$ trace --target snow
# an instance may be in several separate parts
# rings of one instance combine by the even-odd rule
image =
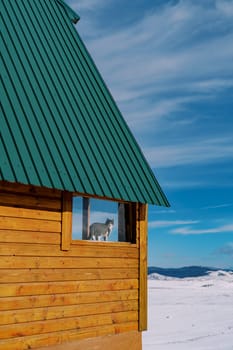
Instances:
[[[233,350],[233,273],[222,271],[214,271],[203,277],[189,278],[180,279],[162,276],[157,274],[153,274],[149,276],[148,284],[149,290],[149,308],[148,331],[143,333],[143,350]]]

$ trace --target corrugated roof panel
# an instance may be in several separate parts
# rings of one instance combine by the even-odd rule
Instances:
[[[15,0],[9,1],[3,0],[1,4],[3,20],[3,76],[3,109],[2,146],[4,157],[1,176],[3,180],[25,183],[135,202],[151,203],[168,206],[168,202],[134,138],[123,118],[82,41],[70,20],[78,17],[60,0],[50,0],[32,1]]]
[[[89,96],[89,103],[93,106],[93,110],[97,108],[97,113],[96,117],[97,119],[93,121],[94,123],[98,122],[98,112],[105,116],[105,124],[102,123],[102,120],[99,121],[101,126],[101,130],[102,134],[106,129],[106,136],[107,140],[111,140],[109,143],[109,148],[115,146],[115,150],[111,150],[111,154],[114,155],[120,154],[123,159],[118,159],[118,163],[126,162],[125,157],[127,149],[126,148],[127,144],[123,145],[118,141],[121,140],[119,133],[119,127],[115,128],[111,118],[108,116],[115,117],[104,99],[103,102],[103,106],[97,93],[100,89],[98,82],[93,79],[93,75],[91,70],[91,66],[93,66],[93,62],[90,60],[86,60],[85,55],[82,55],[82,51],[80,49],[74,54],[75,60],[77,56],[81,59],[76,63],[79,64],[79,72],[84,72],[85,76],[85,79],[83,79],[83,84],[82,86],[84,91],[87,91],[87,95]],[[121,169],[121,176],[124,175],[124,169]],[[66,41],[65,39],[65,43],[69,43],[69,35]],[[127,178],[129,175],[134,176],[133,171],[131,174],[127,174]],[[123,152],[119,152],[123,146]],[[79,44],[82,45],[81,39]],[[117,172],[117,168],[113,171]],[[138,192],[138,187],[135,191]],[[85,65],[83,68],[83,61]],[[84,70],[86,66],[86,71]],[[95,126],[98,127],[98,125]],[[132,193],[132,187],[131,190]]]
[[[59,3],[65,8],[69,17],[72,21],[72,22],[76,24],[80,18],[78,14],[71,8],[62,0],[55,0]]]
[[[81,125],[85,126],[83,130],[85,137],[83,141],[88,140],[93,149],[89,153],[90,157],[93,153],[95,157],[94,161],[98,164],[94,167],[94,171],[98,171],[98,169],[102,169],[102,176],[104,175],[107,179],[104,191],[106,191],[106,184],[110,184],[110,189],[114,190],[113,176],[111,174],[112,163],[114,163],[110,157],[110,155],[106,153],[106,142],[103,148],[101,146],[105,138],[109,137],[109,130],[107,135],[104,136],[103,131],[103,120],[99,127],[96,123],[96,120],[98,111],[98,107],[96,103],[91,103],[90,99],[91,95],[89,89],[85,90],[85,86],[87,85],[87,81],[83,77],[82,66],[78,65],[78,69],[74,69],[76,64],[79,64],[77,56],[73,55],[73,48],[66,46],[70,39],[69,36],[65,37],[65,28],[64,28],[62,40],[60,44],[64,41],[65,49],[68,49],[72,59],[66,58],[62,62],[63,56],[59,55],[58,65],[61,59],[60,66],[66,65],[65,70],[65,78],[67,82],[67,85],[73,87],[73,93],[70,100],[72,104],[73,99],[80,101],[79,102],[80,110],[79,119],[81,119]],[[59,38],[55,37],[54,43],[59,42]],[[102,157],[96,157],[98,153],[102,154]],[[73,113],[69,115],[73,118]],[[103,164],[107,161],[107,165]],[[50,15],[52,15],[51,11]]]

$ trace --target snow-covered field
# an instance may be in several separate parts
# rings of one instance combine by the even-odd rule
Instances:
[[[143,333],[143,350],[233,350],[233,273],[220,271],[212,272],[207,276],[201,277],[180,279],[167,277],[156,274],[150,275],[148,282],[149,292],[149,310],[148,331]]]

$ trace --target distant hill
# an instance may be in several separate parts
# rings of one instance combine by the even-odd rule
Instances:
[[[217,271],[220,270],[230,272],[233,270],[229,269],[222,269],[209,267],[199,266],[189,266],[178,268],[163,268],[151,266],[149,267],[148,268],[148,275],[155,273],[165,276],[172,277],[180,278],[195,277],[199,277],[208,275],[209,272]]]

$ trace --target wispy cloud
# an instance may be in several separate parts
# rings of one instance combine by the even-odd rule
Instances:
[[[171,229],[169,229],[169,233],[173,234],[188,235],[214,234],[221,233],[233,233],[233,224],[228,224],[211,228],[193,228],[192,225],[197,225],[197,224],[201,225],[201,222],[197,220],[156,220],[154,221],[150,221],[148,224],[149,228],[158,228],[179,226],[179,227]]]
[[[161,221],[158,220],[154,221],[150,221],[148,224],[149,228],[166,227],[185,225],[194,224],[196,224],[200,221],[190,220],[165,220]]]
[[[229,225],[225,225],[213,228],[194,229],[193,228],[188,226],[182,227],[177,228],[170,231],[170,233],[174,234],[187,235],[193,235],[210,234],[229,233],[233,233],[233,224],[227,224]]]
[[[206,137],[205,129],[201,132],[199,127],[199,140],[190,136],[190,125],[194,124],[198,129],[198,124],[203,123],[203,114],[197,118],[191,117],[176,118],[176,125],[170,120],[173,113],[185,112],[190,104],[214,98],[219,92],[233,88],[233,73],[232,69],[233,53],[233,26],[232,1],[208,1],[208,5],[200,0],[195,1],[190,0],[173,2],[168,1],[144,13],[139,20],[129,22],[126,26],[110,28],[104,32],[100,22],[99,26],[95,12],[97,8],[107,4],[105,0],[70,0],[70,4],[81,10],[94,10],[93,14],[89,14],[88,39],[87,44],[98,66],[120,107],[126,119],[133,131],[141,135],[141,145],[150,164],[155,167],[166,167],[217,161],[232,158],[233,154],[233,142],[230,132],[227,128],[221,138],[218,134]],[[160,129],[168,136],[166,140],[166,145],[158,146],[154,141],[153,137],[144,136],[153,130],[156,135]],[[179,141],[171,137],[172,126],[177,129],[180,124],[184,136],[188,136]],[[161,124],[162,119],[169,117],[169,122]]]
[[[195,83],[194,81],[193,86],[193,88],[198,91],[208,93],[212,92],[216,92],[222,89],[228,88],[232,88],[233,86],[233,80],[229,79],[206,79],[208,80],[199,81]]]
[[[156,104],[152,102],[148,103],[147,99],[139,98],[133,101],[134,109],[132,109],[132,101],[130,100],[130,96],[124,95],[126,96],[122,96],[122,102],[121,104],[124,110],[127,117],[127,121],[134,131],[135,132],[140,131],[138,132],[148,131],[152,124],[154,128],[157,124],[158,129],[162,128],[161,127],[160,121],[164,118],[175,112],[187,111],[187,105],[191,102],[199,101],[204,98],[200,95],[173,97],[160,97],[156,102]],[[195,122],[198,118],[193,117],[191,118],[180,118],[176,120],[176,125],[178,124],[189,125]]]
[[[220,204],[211,206],[207,206],[200,208],[206,210],[210,209],[214,209],[225,208],[233,206],[233,203],[223,203],[225,204]]]
[[[233,159],[233,136],[230,138],[213,138],[197,140],[190,142],[186,141],[186,145],[177,143],[174,148],[174,145],[160,146],[149,147],[144,149],[146,156],[152,166],[157,167],[170,167],[188,164],[194,164],[209,163],[213,162],[226,160]]]
[[[111,10],[116,0],[67,0],[81,16],[81,20],[77,26],[78,31],[85,36],[85,42],[131,129],[135,134],[150,164],[154,169],[184,166],[203,165],[231,161],[233,157],[233,137],[230,128],[223,126],[222,114],[214,111],[207,121],[204,108],[194,113],[193,108],[199,103],[213,105],[221,94],[226,90],[229,95],[229,101],[233,99],[233,72],[232,68],[233,56],[233,2],[222,0],[195,0],[163,1],[162,5],[146,4],[146,11],[141,11],[141,17],[134,18],[130,10],[124,9],[128,16],[128,21],[119,20],[119,25],[112,26],[109,19],[118,16]],[[167,187],[201,187],[206,180],[202,178],[182,178],[182,183],[177,179],[170,176],[163,184]],[[104,15],[105,21],[102,15],[104,8]]]
[[[88,44],[97,62],[110,85],[117,100],[133,99],[150,94],[157,94],[163,92],[184,90],[188,88],[190,92],[207,92],[232,86],[232,65],[233,49],[231,44],[233,39],[231,7],[227,2],[223,4],[217,2],[217,7],[213,1],[212,6],[206,7],[204,1],[178,1],[175,6],[168,2],[159,9],[149,12],[137,22],[109,33],[94,31],[92,38]]]
[[[102,6],[111,0],[68,0],[68,1],[71,7],[77,10],[86,11],[95,11],[96,7],[98,7]]]
[[[228,256],[232,256],[233,258],[233,242],[229,242],[231,243],[228,243],[216,250],[215,253],[222,255]]]
[[[228,16],[232,18],[233,16],[233,2],[228,0],[217,0],[216,3],[216,8],[220,11],[226,16]]]
[[[180,189],[184,190],[185,189],[196,188],[194,189],[201,188],[206,187],[206,189],[209,185],[211,186],[213,185],[209,183],[205,180],[200,181],[202,180],[197,181],[193,180],[186,180],[186,181],[180,178],[175,178],[177,179],[167,180],[163,180],[163,187],[167,189],[171,189],[175,190]],[[157,165],[156,168],[158,168]]]

